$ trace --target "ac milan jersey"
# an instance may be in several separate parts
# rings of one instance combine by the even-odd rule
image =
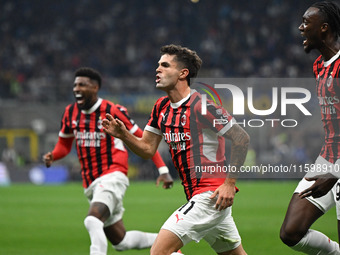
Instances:
[[[81,165],[83,182],[83,185],[86,189],[97,177],[116,171],[120,171],[127,175],[128,167],[128,153],[121,140],[108,135],[103,131],[102,120],[106,118],[105,114],[110,113],[113,117],[122,120],[127,128],[132,134],[139,128],[129,116],[126,109],[120,105],[116,105],[109,101],[100,98],[92,108],[88,110],[83,110],[79,109],[76,103],[68,105],[65,110],[62,120],[59,136],[63,138],[75,138],[78,157]]]
[[[320,153],[320,155],[328,161],[333,163],[340,158],[340,86],[339,82],[340,60],[340,50],[333,58],[325,62],[320,55],[314,63],[313,70],[316,77],[316,87],[319,104],[321,108],[321,117],[325,133],[325,141]]]
[[[167,144],[174,164],[182,181],[187,198],[188,199],[195,195],[209,190],[213,191],[225,181],[226,175],[225,140],[222,135],[226,133],[232,125],[232,116],[223,108],[208,101],[206,114],[202,114],[202,102],[200,93],[195,92],[176,103],[171,103],[168,97],[163,97],[157,100],[145,129],[146,130],[162,136]]]

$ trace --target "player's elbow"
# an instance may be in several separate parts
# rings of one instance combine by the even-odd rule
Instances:
[[[245,130],[241,129],[240,129],[237,134],[232,139],[233,144],[237,146],[241,146],[247,148],[248,148],[250,141],[250,137],[248,133]]]
[[[156,151],[152,152],[154,151],[150,151],[146,150],[143,152],[144,153],[140,155],[142,158],[147,160],[152,158],[154,155]]]

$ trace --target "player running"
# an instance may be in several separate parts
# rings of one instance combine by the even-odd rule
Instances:
[[[156,240],[151,249],[151,255],[162,255],[177,254],[176,251],[189,242],[205,239],[217,254],[230,255],[246,255],[241,243],[241,239],[234,221],[231,215],[231,209],[236,191],[236,175],[226,177],[225,174],[214,172],[209,173],[197,171],[195,167],[225,167],[225,139],[230,139],[232,143],[230,165],[237,173],[245,159],[249,142],[249,135],[239,126],[231,123],[232,117],[226,110],[213,104],[207,104],[207,115],[201,114],[201,95],[190,89],[190,78],[195,78],[202,62],[195,52],[187,48],[175,45],[168,45],[161,48],[161,55],[156,72],[156,87],[166,92],[167,96],[158,99],[153,109],[149,120],[145,128],[142,138],[137,138],[131,135],[121,121],[108,114],[103,123],[105,132],[123,140],[135,153],[145,158],[153,157],[162,138],[168,144],[172,159],[182,181],[188,202],[173,213],[163,225]],[[225,125],[213,126],[213,120],[222,117],[225,121]]]
[[[318,50],[321,54],[314,63],[313,69],[316,79],[316,89],[321,109],[321,118],[323,123],[325,134],[325,142],[322,147],[320,154],[316,160],[315,165],[324,170],[326,165],[328,169],[332,170],[333,165],[340,157],[340,85],[339,81],[340,61],[340,9],[338,5],[333,2],[324,1],[315,3],[304,12],[302,24],[299,26],[302,36],[306,38],[303,43],[305,52],[308,53],[313,49]],[[340,208],[339,199],[339,194],[337,190],[340,186],[339,182],[335,185],[337,181],[329,172],[322,176],[315,177],[316,174],[311,171],[305,175],[313,178],[302,179],[298,185],[291,199],[281,230],[280,236],[283,242],[295,250],[309,254],[340,254],[339,245],[320,232],[310,229],[311,225],[321,216],[332,207],[336,204],[338,223],[338,233],[339,231]]]
[[[129,183],[127,176],[128,168],[128,153],[121,140],[109,136],[104,132],[102,123],[106,113],[108,113],[122,121],[131,135],[142,136],[143,132],[129,116],[127,111],[124,107],[98,97],[97,93],[101,86],[101,75],[94,69],[85,67],[76,70],[73,91],[76,102],[67,106],[62,119],[59,139],[53,151],[45,154],[43,158],[47,167],[54,161],[63,158],[71,151],[73,140],[76,140],[77,153],[81,166],[84,192],[90,203],[88,214],[84,221],[85,226],[89,233],[91,241],[90,255],[105,255],[107,251],[107,238],[117,250],[150,248],[158,234],[136,231],[126,231],[122,219],[124,210],[123,205],[123,198]],[[159,153],[157,151],[152,160],[159,169],[160,175],[157,180],[157,184],[162,181],[164,188],[171,188],[173,181]]]

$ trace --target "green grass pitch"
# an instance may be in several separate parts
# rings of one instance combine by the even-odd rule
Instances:
[[[87,213],[88,203],[83,194],[83,190],[80,183],[73,183],[59,186],[36,186],[29,184],[17,184],[7,187],[0,187],[0,254],[13,255],[73,255],[88,254],[89,248],[89,237],[83,224],[83,220]],[[243,245],[248,254],[263,255],[282,255],[299,254],[284,246],[279,239],[279,229],[292,193],[298,181],[248,181],[240,180],[237,185],[241,190],[236,196],[233,211],[233,215],[243,240]],[[185,202],[182,186],[177,182],[172,190],[164,190],[160,187],[156,187],[153,182],[132,182],[125,196],[124,203],[126,211],[124,217],[125,226],[129,230],[135,229],[157,233],[162,224],[173,211]],[[316,222],[313,228],[322,231],[334,240],[337,240],[337,223],[334,208]],[[200,244],[190,243],[181,250],[185,254],[191,254],[200,255],[215,254],[205,242],[201,240]],[[139,254],[144,255],[149,254],[149,250],[134,250],[123,252],[117,252],[110,246],[107,254],[135,255]]]

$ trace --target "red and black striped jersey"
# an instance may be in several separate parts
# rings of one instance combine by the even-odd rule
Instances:
[[[90,110],[83,110],[79,109],[76,103],[71,104],[66,107],[62,118],[59,136],[63,138],[72,138],[76,140],[76,147],[79,160],[81,165],[83,185],[86,189],[97,177],[116,171],[120,171],[127,175],[128,167],[128,153],[122,141],[107,134],[103,131],[102,120],[106,118],[105,114],[110,113],[113,117],[122,120],[127,128],[132,134],[139,128],[129,116],[126,108],[103,99],[99,98],[95,105]]]
[[[328,61],[323,61],[322,55],[317,58],[312,68],[316,78],[316,88],[319,104],[321,108],[321,117],[325,133],[325,141],[319,154],[328,161],[333,163],[340,158],[340,86],[339,82],[340,60],[340,51]]]
[[[226,177],[225,138],[221,136],[226,133],[232,125],[232,116],[223,108],[214,104],[210,101],[207,101],[206,114],[202,114],[202,102],[201,95],[195,91],[180,101],[172,104],[167,96],[158,99],[153,109],[149,120],[144,130],[146,130],[162,136],[167,144],[174,164],[178,172],[183,184],[187,199],[195,195],[209,190],[213,191],[223,183]]]

